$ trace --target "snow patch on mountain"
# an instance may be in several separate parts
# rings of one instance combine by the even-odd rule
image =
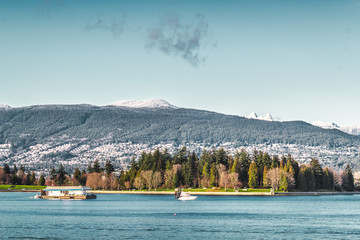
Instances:
[[[357,124],[355,125],[343,127],[341,127],[341,129],[342,131],[352,135],[360,135],[360,124]]]
[[[251,119],[258,119],[258,117],[256,113],[254,112],[253,111],[250,115],[246,116],[246,118]]]
[[[268,121],[274,121],[274,120],[271,114],[268,113],[264,116],[259,116],[254,112],[253,111],[250,115],[246,116],[245,117],[249,119],[254,119]]]
[[[8,105],[0,104],[0,109],[9,109],[12,108]]]
[[[171,108],[173,109],[178,108],[164,100],[160,99],[151,99],[149,100],[123,100],[117,101],[109,105],[122,107],[137,108]]]
[[[312,123],[312,125],[326,129],[340,129],[340,126],[335,123],[331,122],[331,123],[324,122],[322,121],[316,121]]]
[[[360,135],[360,124],[356,124],[356,125],[342,127],[337,124],[332,122],[330,123],[320,121],[316,121],[312,123],[312,125],[326,129],[336,129],[352,135]]]

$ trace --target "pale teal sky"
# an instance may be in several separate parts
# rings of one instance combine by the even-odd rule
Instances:
[[[360,82],[360,1],[349,0],[261,1],[254,0],[226,1],[205,0],[199,1],[175,1],[171,0],[157,1],[128,1],[0,0],[0,103],[12,106],[21,106],[39,104],[73,104],[84,103],[103,105],[124,99],[139,99],[162,98],[177,106],[209,110],[236,115],[246,115],[254,111],[261,115],[268,112],[282,120],[332,121],[344,126],[360,123],[359,96]]]

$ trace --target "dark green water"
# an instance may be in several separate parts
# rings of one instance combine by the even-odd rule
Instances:
[[[0,239],[360,239],[360,196],[313,196],[271,197],[199,196],[197,201],[175,201],[173,196],[129,195],[99,195],[97,200],[53,200],[29,199],[35,193],[0,193]]]

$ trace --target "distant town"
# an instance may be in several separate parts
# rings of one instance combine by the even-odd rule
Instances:
[[[243,149],[251,153],[254,149],[278,156],[290,154],[301,164],[305,163],[309,163],[312,157],[317,158],[322,165],[331,168],[338,170],[343,168],[346,164],[350,164],[354,170],[358,170],[356,164],[350,159],[354,159],[360,155],[359,149],[355,147],[341,147],[331,148],[324,146],[305,146],[293,144],[261,144],[246,146],[239,146],[234,143],[230,143],[208,145],[204,143],[189,143],[179,146],[172,143],[144,144],[128,142],[122,143],[102,143],[107,141],[106,140],[89,143],[87,139],[77,139],[64,136],[60,139],[53,139],[44,144],[37,144],[26,149],[13,154],[11,144],[0,144],[0,158],[3,164],[23,166],[27,169],[35,172],[37,177],[43,174],[48,175],[52,168],[62,164],[67,172],[73,172],[75,168],[85,169],[88,165],[96,159],[103,165],[108,160],[112,162],[115,168],[115,173],[119,174],[121,170],[126,170],[132,158],[139,159],[142,152],[151,152],[158,148],[162,150],[167,149],[170,154],[173,154],[184,146],[190,151],[199,155],[203,149],[212,149],[222,147],[228,154],[232,154]]]

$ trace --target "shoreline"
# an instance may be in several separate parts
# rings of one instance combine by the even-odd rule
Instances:
[[[98,194],[124,194],[143,195],[174,195],[175,191],[123,191],[118,191],[98,190],[93,190],[88,192]],[[188,192],[192,195],[221,196],[271,196],[270,192]],[[183,191],[186,192],[188,191]]]
[[[356,191],[352,192],[278,192],[273,195],[269,192],[188,192],[192,195],[215,196],[311,196],[346,195],[355,195],[360,194],[360,192],[354,192]],[[90,193],[99,194],[122,194],[145,195],[173,195],[176,193],[173,191],[169,192],[169,191],[121,191],[99,190],[91,190]],[[188,191],[183,191],[186,192]]]
[[[1,189],[0,192],[41,192],[41,190],[34,190],[36,189],[32,190],[9,190]]]
[[[209,196],[321,196],[352,195],[359,195],[360,193],[358,190],[353,192],[277,192],[273,195],[269,192],[187,192],[192,195]],[[112,190],[92,190],[88,193],[99,194],[118,194],[141,195],[174,195],[175,191],[126,191],[120,190],[122,191]],[[1,189],[0,192],[41,192],[41,190],[5,190]],[[186,192],[188,191],[183,191]]]

